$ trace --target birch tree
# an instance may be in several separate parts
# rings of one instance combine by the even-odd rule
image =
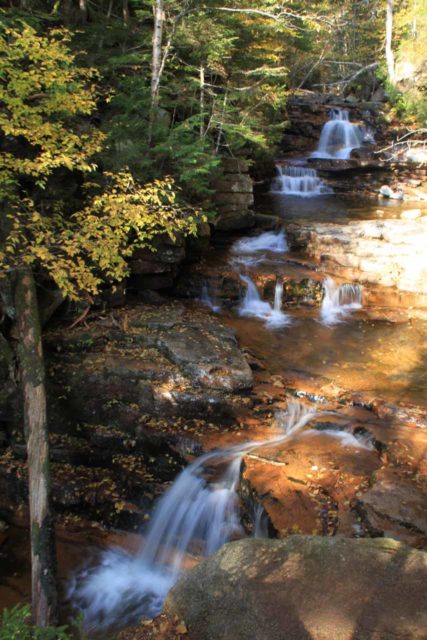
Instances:
[[[395,66],[394,55],[392,46],[393,30],[394,0],[386,0],[386,26],[385,49],[386,60],[389,80],[393,83],[395,76]]]

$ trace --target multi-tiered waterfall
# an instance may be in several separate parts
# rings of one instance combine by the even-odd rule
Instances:
[[[290,165],[286,166],[276,165],[277,175],[273,181],[271,189],[271,193],[279,193],[285,195],[289,195],[301,197],[311,197],[320,195],[333,193],[333,190],[322,181],[318,175],[315,169],[294,165]]]
[[[330,114],[330,118],[323,127],[320,138],[317,150],[311,154],[311,158],[328,159],[349,159],[353,149],[360,148],[364,141],[365,136],[365,132],[364,128],[357,124],[352,124],[349,119],[349,111],[336,108],[331,110]]]

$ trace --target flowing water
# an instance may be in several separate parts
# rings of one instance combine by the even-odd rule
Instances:
[[[333,193],[333,190],[321,180],[315,169],[302,166],[288,166],[276,165],[277,176],[274,179],[271,186],[271,192],[282,195],[293,196],[308,198]]]
[[[254,237],[242,238],[234,243],[231,250],[235,254],[255,254],[260,252],[283,253],[288,252],[288,246],[284,230],[283,229],[277,232],[266,232]]]
[[[221,306],[215,299],[215,298],[210,295],[209,290],[207,283],[204,283],[202,287],[201,297],[200,298],[200,302],[211,310],[215,313],[219,313],[221,310]]]
[[[276,282],[274,301],[274,307],[268,302],[262,300],[255,284],[248,275],[240,275],[241,280],[246,284],[246,292],[239,309],[239,315],[246,317],[253,317],[265,321],[266,326],[270,328],[278,328],[286,326],[291,323],[290,317],[281,310],[282,305],[283,283]]]
[[[242,455],[269,446],[279,446],[295,437],[316,414],[314,410],[308,408],[294,400],[289,400],[288,412],[277,412],[275,419],[276,433],[269,439],[245,444],[205,454],[184,469],[158,503],[151,525],[140,553],[134,556],[119,549],[111,549],[103,554],[97,566],[84,569],[74,576],[70,585],[68,595],[75,608],[83,613],[85,628],[89,631],[106,629],[126,625],[143,617],[153,617],[159,613],[166,594],[175,583],[190,557],[212,554],[227,541],[245,536],[240,522],[239,505],[236,489],[239,482]],[[254,535],[261,536],[265,531],[262,510],[256,509],[254,515]]]
[[[332,109],[330,113],[330,119],[325,124],[322,129],[318,147],[311,155],[312,158],[327,159],[339,159],[344,160],[350,158],[353,149],[360,148],[364,141],[365,135],[364,129],[358,125],[350,123],[348,111],[340,109]]]
[[[349,316],[351,312],[362,308],[362,294],[360,286],[356,284],[344,284],[339,287],[331,277],[327,277],[323,282],[324,295],[320,311],[321,317],[321,321],[326,325],[334,325],[343,322]]]
[[[235,329],[240,341],[266,368],[269,382],[276,376],[305,382],[320,381],[319,385],[339,385],[344,391],[370,393],[386,400],[412,402],[427,406],[427,332],[425,323],[416,321],[399,325],[386,322],[371,322],[362,306],[362,289],[354,283],[337,284],[328,276],[323,282],[324,295],[320,309],[301,305],[288,313],[283,312],[284,280],[313,277],[310,269],[292,261],[284,229],[243,238],[234,243],[223,266],[235,268],[245,288],[238,310],[223,311],[222,320]],[[346,449],[356,468],[360,463],[359,453],[374,450],[370,434],[353,432],[350,427],[331,428],[329,421],[321,431],[306,426],[319,413],[288,398],[286,412],[276,410],[271,437],[208,452],[197,459],[180,473],[157,504],[139,553],[131,553],[121,548],[111,548],[74,574],[69,584],[68,596],[75,610],[83,613],[86,631],[104,637],[106,630],[124,626],[143,617],[152,617],[160,611],[165,597],[182,572],[201,557],[213,553],[228,541],[244,536],[237,492],[240,480],[242,456],[264,447],[278,447],[292,440],[294,445],[304,443],[310,453],[316,450],[319,436],[331,439]],[[287,221],[322,221],[345,224],[347,220],[383,217],[387,206],[387,217],[399,216],[401,210],[396,203],[376,203],[334,195],[313,169],[302,166],[279,167],[272,191],[260,204],[266,212],[280,215]],[[371,133],[359,125],[350,123],[347,111],[333,110],[323,129],[317,150],[312,154],[313,158],[345,159],[350,157],[351,151],[372,140]],[[252,536],[268,536],[268,518],[261,504],[253,503]],[[255,272],[275,277],[274,303],[263,299],[255,283]],[[200,302],[214,313],[222,308],[207,281],[202,288]]]

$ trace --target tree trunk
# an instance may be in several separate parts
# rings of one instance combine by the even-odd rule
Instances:
[[[393,20],[394,0],[387,0],[386,13],[386,33],[385,52],[389,79],[393,84],[395,76],[395,65],[393,52],[392,47]]]
[[[149,136],[149,143],[151,143],[153,127],[158,107],[159,97],[159,90],[162,60],[163,29],[165,16],[164,9],[164,0],[155,0],[155,4],[153,9],[154,15],[154,26],[152,42],[152,65],[151,88],[151,103],[150,107]]]
[[[204,115],[205,103],[205,94],[204,96],[205,88],[205,73],[203,65],[200,65],[200,138],[203,138],[205,132],[204,127],[204,121],[205,113]]]
[[[129,5],[128,0],[123,0],[122,5],[122,10],[123,20],[125,25],[128,25],[129,21]]]
[[[84,25],[87,21],[88,14],[88,10],[86,0],[79,0],[79,8],[80,22]]]
[[[23,397],[24,417],[27,445],[31,538],[32,587],[32,604],[34,623],[41,627],[56,623],[57,614],[56,570],[53,523],[49,503],[50,481],[49,454],[46,408],[45,375],[39,314],[34,277],[29,268],[17,272],[15,284],[15,303],[19,341],[18,354]]]

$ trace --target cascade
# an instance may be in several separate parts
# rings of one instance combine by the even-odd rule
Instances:
[[[217,313],[221,311],[221,305],[215,300],[210,296],[208,287],[207,283],[203,283],[202,290],[200,300],[201,303],[210,309],[214,312]]]
[[[283,283],[276,282],[274,308],[268,302],[262,300],[255,284],[249,276],[240,275],[241,280],[247,285],[247,289],[239,310],[240,316],[255,317],[266,321],[266,326],[270,328],[277,328],[285,326],[291,323],[289,316],[281,311],[283,290]]]
[[[282,308],[283,294],[283,282],[281,282],[277,281],[276,283],[275,290],[274,303],[273,307],[274,311],[278,311],[280,312]]]
[[[327,277],[323,284],[324,296],[321,307],[321,320],[324,325],[332,325],[340,323],[352,310],[356,310],[362,308],[362,293],[360,285],[346,284],[338,286],[331,277]]]
[[[266,232],[254,237],[240,239],[234,243],[231,249],[232,253],[237,254],[251,254],[263,251],[268,251],[274,253],[286,253],[289,249],[287,242],[284,229],[277,232]]]
[[[317,150],[311,153],[311,158],[330,159],[349,159],[352,150],[361,146],[364,140],[365,135],[364,128],[350,122],[348,111],[340,109],[332,109],[330,113],[330,119],[325,124],[322,129]]]
[[[279,193],[285,195],[290,195],[302,197],[312,197],[320,195],[333,193],[333,190],[320,179],[315,169],[298,166],[286,166],[276,165],[276,169],[278,174],[273,181],[271,189],[271,193]]]
[[[166,594],[175,583],[191,553],[199,555],[210,555],[234,537],[242,537],[244,533],[240,523],[240,516],[236,489],[239,481],[242,455],[268,445],[275,445],[285,442],[302,430],[316,414],[315,410],[306,407],[295,400],[289,400],[287,412],[277,412],[275,422],[279,434],[272,438],[258,442],[253,441],[224,450],[213,451],[202,456],[181,472],[170,488],[160,500],[156,509],[141,552],[135,557],[120,550],[112,549],[104,553],[98,566],[82,571],[73,578],[68,595],[73,605],[83,613],[86,630],[94,629],[99,630],[127,624],[144,616],[153,617],[160,612]],[[257,509],[253,535],[262,535],[266,532],[262,522],[262,509]],[[223,473],[217,471],[225,465]]]

